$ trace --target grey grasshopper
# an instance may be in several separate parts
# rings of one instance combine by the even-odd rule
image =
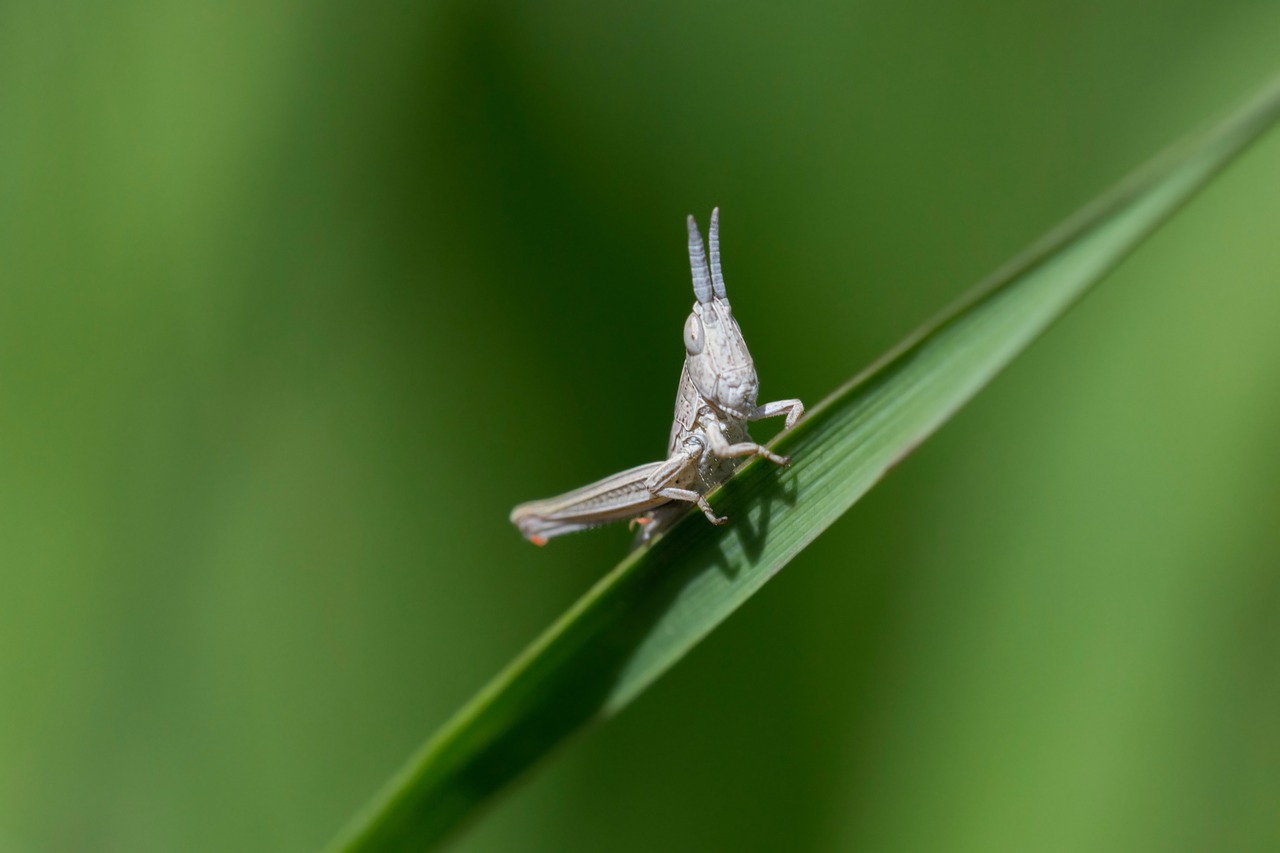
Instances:
[[[800,399],[790,399],[758,405],[758,378],[753,361],[731,309],[726,292],[719,252],[719,208],[712,211],[709,230],[710,266],[694,216],[688,216],[689,252],[696,300],[684,327],[685,359],[679,385],[666,459],[629,469],[557,497],[520,504],[509,517],[527,539],[540,546],[552,537],[627,518],[642,525],[641,541],[647,540],[678,518],[690,504],[696,504],[710,522],[720,524],[727,520],[715,514],[704,494],[731,475],[741,458],[757,455],[784,466],[789,460],[750,440],[748,422],[785,414],[785,430],[793,427],[805,411]]]

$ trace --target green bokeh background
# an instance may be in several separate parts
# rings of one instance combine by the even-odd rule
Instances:
[[[0,4],[0,851],[306,851],[322,846],[431,731],[626,550],[621,527],[530,548],[506,522],[509,507],[660,456],[669,424],[690,294],[682,217],[723,207],[726,275],[768,397],[820,398],[990,270],[1172,139],[1233,105],[1280,69],[1280,3],[1235,0],[943,3],[166,3]],[[622,716],[558,753],[458,840],[459,851],[842,850],[1280,850],[1280,138],[1273,133],[746,607]]]

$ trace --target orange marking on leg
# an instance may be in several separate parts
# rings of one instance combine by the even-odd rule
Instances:
[[[548,540],[547,538],[539,535],[533,535],[529,537],[529,541],[536,546],[542,547],[547,544]]]

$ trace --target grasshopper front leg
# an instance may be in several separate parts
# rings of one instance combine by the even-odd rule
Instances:
[[[710,445],[710,450],[716,457],[725,458],[755,455],[761,456],[779,465],[787,465],[790,461],[788,457],[781,456],[771,451],[762,445],[752,442],[746,442],[730,443],[725,436],[718,422],[710,419],[705,425],[704,429]]]
[[[771,402],[755,408],[748,416],[749,420],[754,421],[777,416],[786,413],[786,418],[784,425],[784,430],[792,428],[804,414],[804,404],[798,399],[783,400]]]

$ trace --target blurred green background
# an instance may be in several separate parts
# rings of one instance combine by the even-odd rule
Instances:
[[[505,520],[515,502],[556,493],[662,454],[681,360],[680,328],[691,301],[682,217],[723,207],[726,275],[768,398],[798,396],[812,404],[957,295],[1173,138],[1223,112],[1280,70],[1280,3],[1237,0],[939,3],[167,3],[0,4],[0,851],[309,851],[325,843],[436,726],[624,553],[630,535],[619,527],[531,548]],[[839,850],[1280,850],[1280,139],[1273,133],[632,709],[554,756],[457,842],[462,851]]]

